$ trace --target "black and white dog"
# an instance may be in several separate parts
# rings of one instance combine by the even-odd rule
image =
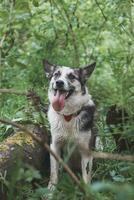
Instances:
[[[92,73],[95,67],[95,63],[94,63],[83,68],[71,69],[73,68],[62,66],[57,66],[49,63],[48,61],[44,60],[43,62],[44,64],[46,76],[50,79],[50,83],[49,87],[48,94],[50,105],[48,113],[48,119],[50,124],[52,140],[51,143],[51,148],[56,154],[60,155],[61,149],[64,144],[71,139],[77,146],[79,150],[81,157],[81,164],[82,174],[83,180],[87,183],[91,181],[92,160],[93,160],[92,156],[88,153],[86,153],[85,148],[89,152],[92,146],[90,146],[93,136],[93,126],[95,110],[95,106],[93,101],[85,85],[86,82]],[[49,188],[53,188],[53,186],[57,184],[58,178],[58,171],[59,165],[53,156],[50,155],[51,174],[50,175]]]

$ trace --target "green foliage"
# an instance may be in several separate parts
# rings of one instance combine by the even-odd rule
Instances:
[[[124,134],[129,135],[130,141],[133,137],[134,101],[134,39],[134,4],[132,0],[113,0],[50,0],[46,1],[40,0],[0,0],[0,88],[14,88],[17,90],[26,91],[32,87],[41,97],[43,102],[47,103],[47,88],[48,84],[43,72],[42,59],[46,58],[52,62],[62,65],[77,67],[85,65],[95,60],[97,64],[96,70],[88,83],[88,87],[98,107],[99,116],[98,127],[104,146],[104,151],[113,152],[115,149],[115,144],[106,125],[105,119],[107,108],[111,105],[115,105],[125,108],[129,115],[129,119],[127,125],[124,129]],[[133,178],[133,167],[129,164],[113,161],[97,161],[97,168],[94,172],[93,177],[94,184],[90,187],[86,188],[87,194],[83,195],[67,176],[63,177],[55,192],[53,199],[105,199],[103,200],[119,199],[134,199],[133,186],[134,181]],[[0,115],[18,121],[31,121],[35,123],[41,123],[40,116],[28,102],[26,97],[9,94],[2,94],[0,102]],[[18,196],[15,198],[19,200],[24,199],[32,200],[43,199],[44,195],[49,194],[49,192],[43,184],[39,184],[34,190],[31,183],[34,178],[41,179],[40,174],[31,168],[27,169],[26,172],[22,168],[18,167],[18,174],[15,175],[14,183]],[[10,126],[0,125],[0,142],[15,130]],[[2,178],[9,189],[12,199],[14,199],[14,190],[12,185]],[[21,185],[15,186],[18,179],[18,178],[26,182],[23,186]],[[99,182],[94,181],[104,180]]]

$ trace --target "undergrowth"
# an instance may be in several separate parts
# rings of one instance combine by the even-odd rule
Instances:
[[[127,1],[97,0],[86,0],[80,1],[74,0],[62,1],[22,0],[0,0],[0,88],[13,88],[21,92],[25,92],[32,88],[41,98],[44,104],[48,103],[47,90],[49,84],[44,75],[44,70],[41,62],[45,58],[49,60],[54,64],[77,67],[96,61],[97,65],[95,71],[87,85],[90,92],[97,106],[98,116],[97,127],[103,146],[103,151],[115,153],[117,148],[113,135],[119,133],[130,142],[134,142],[134,80],[133,76],[134,72],[134,29],[134,4],[132,0]],[[1,190],[6,190],[8,200],[42,200],[47,196],[53,200],[87,200],[134,200],[134,165],[128,162],[114,161],[101,159],[96,159],[93,169],[92,185],[84,185],[81,179],[81,184],[84,189],[84,194],[80,189],[72,180],[68,175],[61,170],[60,175],[60,180],[53,195],[47,188],[48,177],[44,177],[44,174],[30,166],[26,166],[19,161],[9,178],[6,173],[0,175]],[[0,94],[0,118],[7,118],[26,125],[30,123],[43,125],[39,114],[27,99],[27,97],[13,94]],[[123,128],[113,125],[111,130],[106,122],[106,115],[109,108],[114,105],[122,110]],[[9,125],[0,124],[0,140],[1,144],[7,138],[15,133],[16,129]],[[127,123],[124,119],[123,110],[127,112],[128,116]],[[128,149],[124,153],[133,155],[133,149]],[[48,127],[47,119],[45,117],[45,125]]]

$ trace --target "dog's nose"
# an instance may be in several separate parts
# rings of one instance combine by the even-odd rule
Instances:
[[[57,80],[56,83],[57,88],[63,88],[64,86],[64,82],[61,80]]]

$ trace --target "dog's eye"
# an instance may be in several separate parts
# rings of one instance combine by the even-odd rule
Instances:
[[[56,72],[55,71],[54,76],[55,78],[59,77],[61,75],[60,71]]]
[[[74,80],[76,78],[73,74],[69,74],[68,77],[70,80]]]

